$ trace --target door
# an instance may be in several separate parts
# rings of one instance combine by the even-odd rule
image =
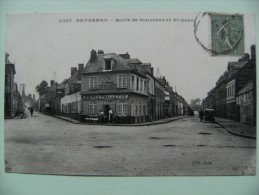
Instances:
[[[108,105],[104,105],[104,114],[107,120],[108,120],[109,112],[110,106]]]

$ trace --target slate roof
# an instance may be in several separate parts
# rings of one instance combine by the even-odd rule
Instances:
[[[126,59],[127,63],[130,64],[142,64],[142,63],[138,58],[134,58],[132,59]]]
[[[57,89],[64,89],[65,87],[65,83],[66,83],[68,79],[64,79],[57,87]]]
[[[121,56],[114,53],[108,53],[106,54],[100,54],[96,56],[96,60],[93,61],[89,60],[85,66],[85,67],[82,72],[82,73],[101,72],[105,69],[105,59],[112,59],[116,62],[112,65],[112,71],[121,70],[129,70],[133,68],[128,65],[135,64],[141,64],[142,62],[138,59],[137,58],[131,59],[126,59]]]
[[[228,70],[232,68],[239,69],[243,67],[244,65],[248,63],[248,61],[243,61],[239,62],[229,62],[228,65]]]

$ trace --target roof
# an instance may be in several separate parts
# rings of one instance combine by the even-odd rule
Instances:
[[[142,64],[142,62],[137,58],[133,58],[135,59],[126,59],[127,63],[130,64]]]
[[[128,53],[127,51],[125,54],[118,54],[125,59],[130,59],[130,55]]]
[[[54,89],[59,85],[56,81],[53,85],[46,87],[47,91],[54,91]]]
[[[243,67],[244,65],[248,63],[248,61],[243,61],[239,62],[229,62],[228,65],[228,70],[232,68],[239,69]]]
[[[57,89],[64,89],[65,85],[65,82],[69,79],[64,79],[57,87]]]
[[[247,92],[253,90],[253,82],[250,80],[245,86],[238,91],[237,95],[239,95]]]
[[[73,75],[69,78],[68,77],[67,82],[72,83],[77,83],[78,79],[78,70],[76,70]]]
[[[112,59],[116,62],[113,65],[113,70],[126,70],[130,69],[128,65],[128,60],[123,58],[121,56],[114,53],[109,53],[105,54],[101,54],[97,55],[95,60],[93,61],[89,60],[82,72],[83,73],[97,72],[101,72],[104,70],[105,66],[105,59]]]
[[[137,58],[131,59],[126,59],[121,56],[114,53],[107,53],[105,54],[100,54],[96,55],[96,59],[91,61],[90,59],[81,73],[104,72],[105,68],[105,61],[106,59],[110,59],[114,60],[112,65],[112,69],[113,71],[120,70],[126,70],[137,69],[139,73],[140,72],[145,70],[139,65],[143,63]]]

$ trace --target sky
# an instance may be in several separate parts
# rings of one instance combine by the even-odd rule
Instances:
[[[90,57],[90,51],[93,49],[97,50],[101,49],[106,53],[114,53],[119,54],[128,52],[132,58],[137,58],[144,63],[151,63],[154,68],[154,74],[159,67],[160,76],[165,76],[169,83],[177,93],[183,96],[188,103],[192,99],[198,98],[203,99],[214,86],[219,77],[227,70],[227,65],[229,61],[237,61],[240,56],[213,56],[202,48],[195,39],[194,32],[194,20],[198,13],[181,13],[163,12],[159,13],[143,12],[125,12],[103,13],[63,13],[41,14],[37,13],[31,14],[7,14],[6,48],[6,52],[10,55],[9,59],[15,64],[16,71],[15,80],[18,84],[25,83],[25,94],[29,93],[38,95],[35,91],[35,86],[45,79],[49,84],[51,79],[59,83],[70,76],[70,71],[71,67],[77,67],[79,63],[87,63]],[[250,53],[250,46],[255,43],[255,15],[249,14],[244,14],[244,27],[245,53]],[[209,47],[210,43],[210,21],[208,17],[200,18],[200,25],[197,31],[197,35],[204,45]],[[78,23],[78,19],[103,19],[103,22],[91,22],[84,20]],[[146,19],[165,19],[165,21],[156,22]]]

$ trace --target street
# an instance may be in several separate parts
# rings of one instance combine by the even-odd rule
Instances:
[[[193,118],[185,118],[165,124],[137,127],[74,124],[54,117],[43,115],[37,112],[34,117],[29,116],[25,119],[13,119],[5,120],[5,160],[7,172],[50,174],[75,175],[95,175],[118,176],[161,176],[192,175],[196,176],[201,175],[251,175],[255,174],[256,148],[256,140],[240,137],[230,134],[224,129],[215,123],[201,123],[197,117]]]

